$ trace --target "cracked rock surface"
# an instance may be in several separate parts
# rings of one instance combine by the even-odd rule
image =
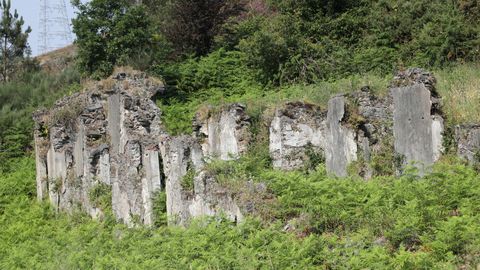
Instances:
[[[158,138],[164,133],[160,118],[160,111],[151,98],[164,87],[162,83],[146,77],[143,73],[133,73],[121,73],[91,87],[84,92],[59,100],[50,111],[40,111],[34,114],[37,169],[37,189],[39,199],[49,199],[54,206],[61,210],[69,212],[80,209],[88,213],[95,218],[101,216],[106,209],[98,204],[99,197],[108,196],[111,200],[111,209],[118,220],[132,226],[137,222],[148,225],[153,223],[152,210],[152,195],[162,189],[162,181],[159,155]]]

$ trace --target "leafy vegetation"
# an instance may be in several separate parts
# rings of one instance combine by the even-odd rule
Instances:
[[[80,76],[77,70],[73,68],[69,68],[58,74],[48,74],[41,71],[37,71],[25,73],[13,81],[6,83],[0,84],[0,127],[0,162],[4,165],[0,167],[0,171],[6,169],[8,164],[7,159],[22,156],[33,149],[33,126],[32,113],[37,109],[50,106],[58,99],[67,94],[71,94],[80,90]]]
[[[252,171],[248,160],[228,163],[230,177],[247,173],[254,177],[255,181],[265,181],[280,201],[280,207],[274,211],[278,221],[268,225],[255,219],[249,219],[237,226],[225,220],[198,220],[187,229],[163,226],[164,222],[157,223],[157,228],[129,228],[107,221],[94,221],[79,213],[69,216],[57,213],[46,203],[38,203],[35,198],[34,161],[29,158],[15,159],[11,173],[0,173],[0,229],[0,268],[5,269],[19,268],[52,269],[69,268],[92,269],[120,268],[137,269],[300,269],[362,269],[366,268],[395,269],[449,269],[457,267],[475,268],[479,263],[480,245],[480,179],[475,170],[460,164],[439,164],[431,175],[420,179],[410,174],[400,178],[382,177],[366,182],[353,179],[329,179],[321,166],[308,174],[300,172],[281,173],[267,168]],[[160,192],[158,202],[164,200]],[[286,223],[291,225],[284,231]]]
[[[89,192],[89,199],[93,206],[102,210],[103,211],[111,211],[112,207],[111,204],[112,196],[111,191],[111,187],[108,185],[104,183],[99,182],[94,185]]]
[[[76,67],[70,67],[58,74],[49,74],[36,69],[20,71],[11,81],[0,84],[0,269],[429,269],[476,268],[480,263],[480,176],[474,169],[453,158],[446,157],[423,179],[408,169],[400,178],[393,177],[391,145],[385,145],[370,164],[377,175],[367,182],[356,178],[334,179],[327,176],[321,157],[308,150],[309,161],[301,171],[281,172],[272,169],[268,149],[268,128],[263,122],[275,106],[286,101],[305,101],[324,107],[332,94],[355,91],[367,85],[377,94],[385,95],[393,71],[415,65],[433,70],[438,80],[438,90],[444,98],[444,111],[449,125],[480,121],[478,106],[480,69],[478,65],[480,41],[479,6],[475,0],[362,1],[258,0],[227,1],[143,0],[141,6],[134,0],[93,0],[86,4],[74,0],[79,12],[73,23],[79,52]],[[128,64],[164,79],[168,90],[156,101],[162,111],[162,120],[171,134],[192,133],[191,121],[196,111],[207,104],[217,106],[233,102],[244,102],[252,119],[253,142],[248,153],[235,161],[211,161],[205,169],[222,185],[230,187],[239,197],[246,182],[263,183],[276,202],[262,204],[263,209],[237,226],[219,217],[197,220],[187,228],[167,227],[166,192],[155,193],[153,204],[155,219],[153,228],[136,227],[130,229],[113,221],[109,187],[98,183],[89,192],[90,201],[106,212],[107,217],[96,222],[80,212],[69,215],[55,212],[48,202],[37,202],[35,191],[35,164],[31,157],[33,124],[30,114],[37,108],[51,106],[57,98],[81,90],[81,74],[97,78],[108,76],[118,64]],[[78,114],[80,104],[69,111],[60,111],[53,121],[62,121]],[[185,190],[192,190],[195,172],[191,168],[181,183]],[[60,188],[61,179],[51,179]]]
[[[115,66],[125,64],[133,56],[139,53],[150,45],[151,31],[150,33],[151,23],[143,7],[144,6],[130,5],[127,0],[119,0],[115,1],[105,0],[96,0],[83,4],[80,0],[76,0],[72,3],[79,10],[77,16],[73,21],[73,28],[77,37],[76,42],[79,49],[78,54],[78,60],[81,71],[96,78],[104,77],[111,74]]]

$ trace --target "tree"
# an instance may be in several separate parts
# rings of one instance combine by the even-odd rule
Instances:
[[[30,54],[30,49],[28,43],[28,37],[32,29],[28,26],[26,30],[22,30],[24,23],[23,17],[18,16],[17,10],[15,10],[13,14],[10,12],[11,6],[11,0],[2,0],[0,7],[2,11],[2,17],[0,23],[0,34],[1,68],[1,80],[4,82],[8,81],[12,73],[25,56]]]
[[[82,72],[97,78],[108,76],[116,65],[122,65],[127,63],[127,61],[141,52],[151,44],[152,40],[152,24],[146,13],[144,5],[133,4],[127,0],[93,0],[83,5],[79,0],[74,0],[72,3],[78,10],[77,18],[73,19],[73,30],[77,37],[75,42],[79,48],[78,57],[80,68]]]
[[[332,16],[338,13],[344,12],[350,8],[360,4],[363,1],[353,0],[283,0],[277,1],[271,0],[272,4],[277,7],[284,13],[288,13],[293,14],[300,17],[305,20],[314,20],[320,16]]]
[[[174,0],[165,3],[166,15],[164,22],[162,26],[162,30],[167,39],[172,43],[177,53],[195,53],[196,56],[202,56],[208,54],[213,44],[214,38],[219,32],[222,26],[232,17],[240,14],[244,9],[245,4],[243,0]],[[160,0],[160,2],[165,2],[165,0]]]

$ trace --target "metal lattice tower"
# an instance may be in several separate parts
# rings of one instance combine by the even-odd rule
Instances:
[[[39,42],[38,53],[41,54],[57,49],[62,48],[72,43],[72,34],[65,0],[40,0],[40,25],[39,23],[40,30],[38,36]]]

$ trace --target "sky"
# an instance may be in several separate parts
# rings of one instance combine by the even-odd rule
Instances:
[[[32,50],[32,56],[38,55],[39,39],[39,34],[40,8],[40,4],[42,0],[11,0],[12,8],[12,12],[15,8],[18,11],[19,15],[23,17],[25,21],[25,27],[29,26],[33,29],[29,37],[29,43]],[[71,5],[70,0],[45,0],[48,1],[65,1],[67,8],[68,18],[69,16],[69,23],[75,15],[74,9]],[[85,0],[82,1],[85,2]]]

